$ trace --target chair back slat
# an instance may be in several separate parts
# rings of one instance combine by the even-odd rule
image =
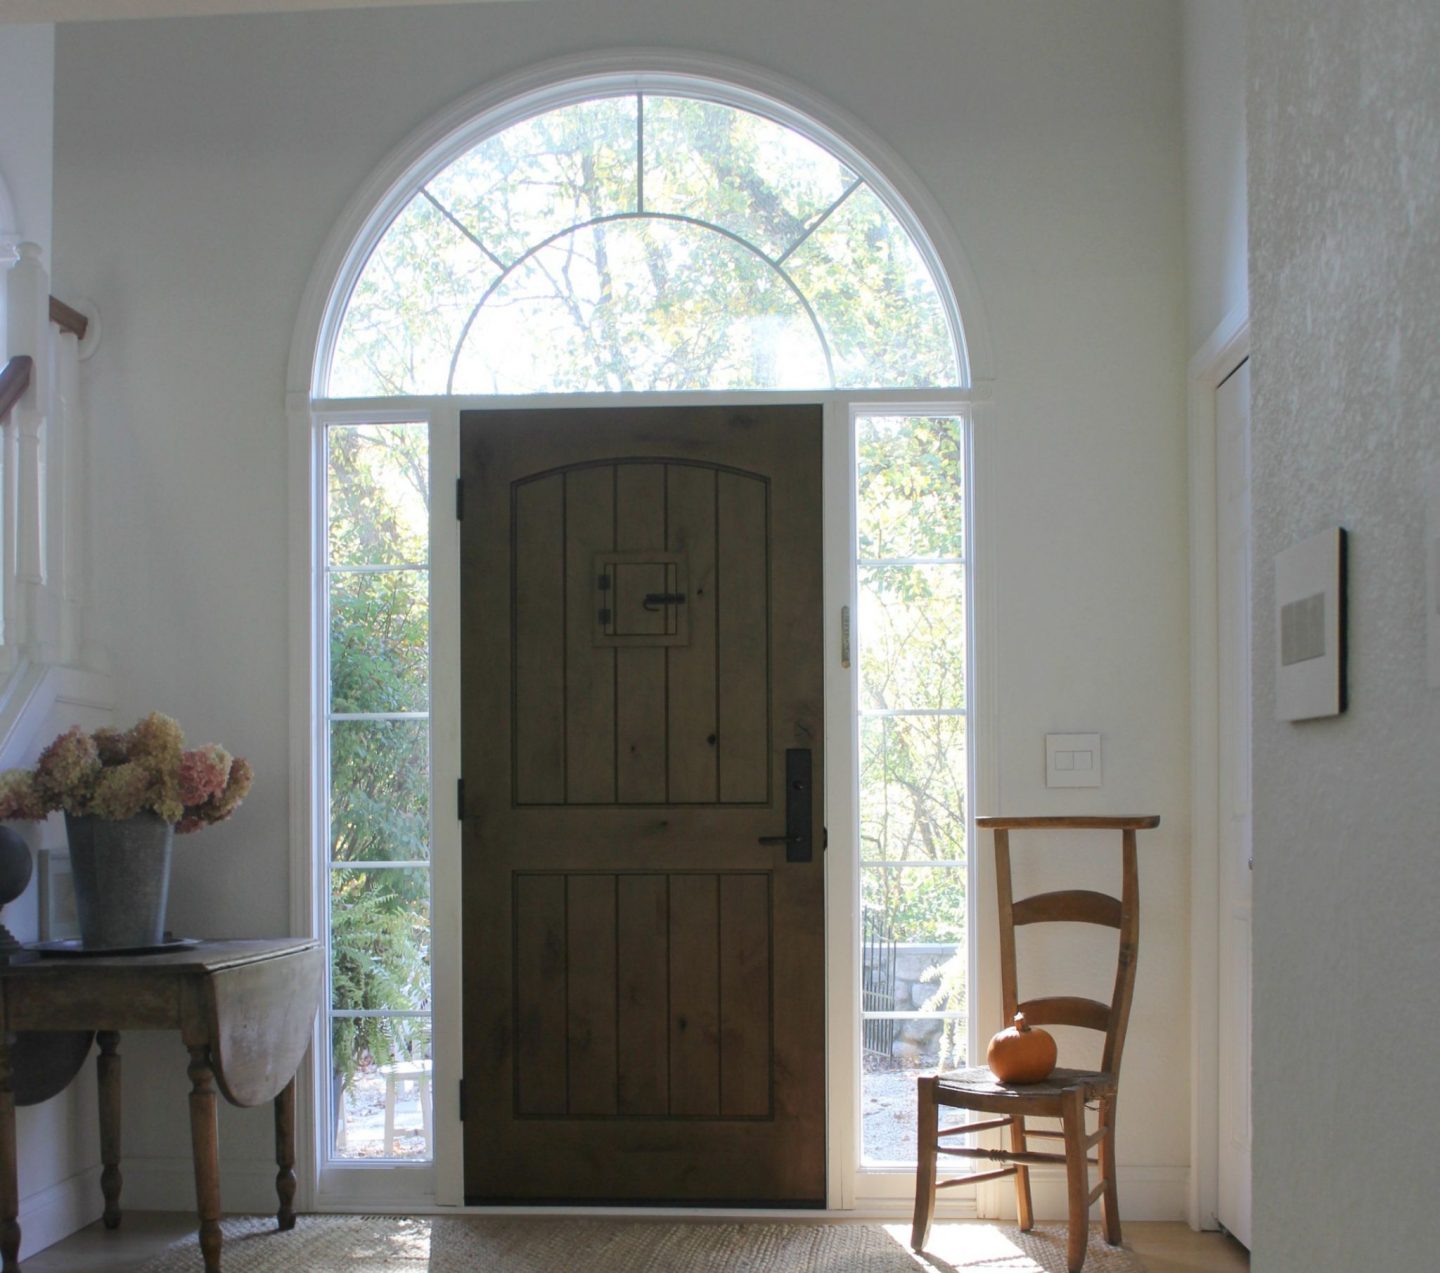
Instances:
[[[1115,928],[1122,927],[1122,901],[1113,896],[1089,890],[1065,890],[1035,895],[1012,903],[1013,923],[1018,926],[1044,922],[1081,922]]]
[[[1083,997],[1051,996],[1019,1002],[1017,1010],[1025,1015],[1027,1025],[1067,1025],[1092,1029],[1104,1033],[1109,1030],[1112,1014],[1112,1005]]]

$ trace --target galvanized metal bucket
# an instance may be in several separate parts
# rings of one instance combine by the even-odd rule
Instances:
[[[118,820],[65,814],[79,924],[83,948],[117,950],[157,945],[163,940],[174,826],[151,813]]]

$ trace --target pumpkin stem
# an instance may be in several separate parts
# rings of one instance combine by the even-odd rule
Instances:
[[[1023,1033],[1029,1031],[1030,1027],[1027,1025],[1025,1015],[1020,1012],[1014,1013],[1013,1022],[1014,1028],[1019,1032]]]

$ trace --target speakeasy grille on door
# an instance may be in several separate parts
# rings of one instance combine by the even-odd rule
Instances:
[[[683,646],[690,643],[685,615],[687,565],[684,554],[656,552],[619,553],[611,551],[595,555],[596,601],[595,646]]]

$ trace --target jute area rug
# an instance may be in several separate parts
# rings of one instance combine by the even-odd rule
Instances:
[[[227,1273],[467,1273],[500,1269],[507,1273],[690,1273],[899,1273],[1001,1270],[1011,1273],[1065,1273],[1065,1226],[1042,1224],[1026,1235],[1009,1226],[977,1222],[935,1224],[926,1253],[917,1256],[908,1249],[909,1224],[868,1224],[848,1222],[686,1221],[586,1218],[301,1216],[294,1232],[276,1233],[272,1218],[246,1217],[224,1220],[223,1270]],[[1096,1227],[1091,1234],[1085,1273],[1144,1273],[1142,1264],[1128,1249],[1108,1247]],[[176,1243],[142,1268],[141,1273],[196,1273],[204,1266],[194,1237]]]

